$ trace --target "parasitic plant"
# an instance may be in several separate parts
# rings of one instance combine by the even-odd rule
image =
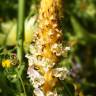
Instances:
[[[60,21],[60,19],[62,16],[62,11],[63,0],[41,0],[41,2],[38,19],[38,30],[39,31],[35,32],[34,39],[31,45],[30,46],[30,54],[27,54],[26,56],[28,59],[29,64],[28,67],[28,75],[30,79],[30,82],[32,82],[34,89],[34,95],[37,96],[58,96],[58,92],[56,90],[56,85],[60,84],[59,83],[59,80],[64,80],[68,74],[68,69],[65,67],[61,67],[59,66],[60,58],[62,58],[64,55],[67,49],[69,49],[68,47],[64,47],[63,45],[62,30],[61,30],[59,25]]]

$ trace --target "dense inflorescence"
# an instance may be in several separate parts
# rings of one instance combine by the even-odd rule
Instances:
[[[66,67],[56,67],[60,61],[60,57],[64,57],[63,56],[68,48],[69,51],[69,49],[68,47],[64,47],[63,45],[62,32],[59,27],[59,15],[60,15],[58,11],[61,6],[60,5],[62,0],[49,0],[51,1],[45,0],[41,0],[41,4],[39,12],[38,23],[39,21],[39,27],[37,32],[35,32],[34,40],[30,46],[30,54],[27,54],[26,56],[28,59],[29,64],[28,71],[28,75],[30,79],[30,82],[32,82],[34,89],[34,94],[37,96],[58,96],[58,95],[55,89],[56,83],[58,83],[59,80],[64,80],[68,74],[68,71]]]

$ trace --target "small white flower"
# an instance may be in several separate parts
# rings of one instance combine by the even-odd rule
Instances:
[[[31,43],[30,48],[30,53],[33,54],[37,52],[35,46],[34,47]]]
[[[55,49],[58,47],[58,44],[56,43],[52,45],[52,48]]]
[[[60,44],[56,43],[52,45],[51,50],[52,52],[56,54],[56,56],[61,56],[63,52],[63,48],[62,44],[58,43]]]
[[[30,80],[32,83],[35,89],[36,88],[37,88],[43,84],[44,84],[45,81],[44,78],[37,70],[33,69],[33,67],[29,67],[28,70],[28,72],[27,73],[30,79]]]
[[[50,29],[48,33],[49,36],[53,35],[54,33],[53,34],[52,29]]]
[[[43,92],[38,88],[37,88],[33,90],[35,91],[34,92],[35,96],[45,96]]]
[[[57,92],[48,92],[46,96],[58,96]]]
[[[67,68],[57,68],[53,69],[53,76],[54,76],[60,79],[60,80],[64,80],[67,76],[69,72]]]
[[[72,49],[69,47],[65,47],[65,49],[63,50],[68,51]]]
[[[28,62],[29,66],[34,66],[34,64],[35,64],[37,60],[36,57],[35,57],[32,55],[26,55],[27,59],[28,57]]]
[[[39,63],[39,67],[40,66],[45,69],[52,68],[55,64],[56,63],[51,62],[51,60],[47,58],[41,57],[39,60],[39,57],[36,64],[38,65]],[[36,61],[35,60],[35,62],[36,62]],[[45,70],[45,71],[46,71],[47,70]]]
[[[61,35],[59,32],[57,35],[57,37],[58,39]]]

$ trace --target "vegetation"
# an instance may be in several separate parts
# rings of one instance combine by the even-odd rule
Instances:
[[[95,77],[96,69],[96,0],[39,0],[0,0],[0,96],[33,96],[34,94],[37,96],[51,96],[96,96],[96,75]],[[38,55],[39,62],[36,62],[37,58],[34,59],[33,57],[36,57],[42,43],[44,43],[43,46],[44,47],[42,53]],[[57,43],[58,47],[51,51],[51,47]],[[51,29],[52,34],[52,38],[48,36]],[[44,63],[44,59],[50,60],[45,62]],[[37,77],[39,77],[39,81]],[[39,91],[36,89],[40,89]]]

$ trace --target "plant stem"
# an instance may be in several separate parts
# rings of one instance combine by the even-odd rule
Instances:
[[[22,78],[19,74],[18,70],[16,70],[16,71],[18,75],[18,77],[20,81],[24,92],[24,96],[28,96],[27,95],[24,84]]]
[[[25,0],[18,0],[18,4],[19,2],[18,7],[18,18],[17,31],[17,56],[20,64],[22,64],[23,56],[23,48],[24,34],[24,12],[25,8],[24,10],[25,2]]]

